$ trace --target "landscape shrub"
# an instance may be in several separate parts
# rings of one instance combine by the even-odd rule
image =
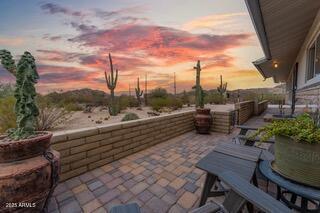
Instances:
[[[37,99],[37,103],[39,110],[39,116],[37,117],[36,128],[39,131],[43,131],[50,130],[62,123],[68,120],[71,116],[70,111],[53,103],[46,97],[39,95],[38,95]]]
[[[123,117],[121,121],[126,121],[135,120],[139,119],[139,116],[137,114],[133,113],[126,113],[124,117]]]
[[[16,126],[16,116],[14,111],[15,99],[13,96],[9,96],[1,98],[0,99],[0,133],[5,133],[8,129],[17,127]]]
[[[67,111],[71,112],[74,111],[82,111],[84,110],[84,106],[80,104],[76,103],[75,103],[69,102],[71,103],[61,104],[57,105],[58,107],[63,108]]]
[[[137,99],[132,96],[122,95],[118,98],[120,110],[124,110],[128,108],[129,106],[129,108],[133,107],[137,107],[138,106],[138,102]]]
[[[152,91],[148,97],[152,99],[153,98],[162,98],[164,99],[168,97],[168,93],[167,93],[166,89],[162,88],[158,87],[160,88],[157,88],[153,90]]]
[[[182,108],[183,104],[181,99],[172,97],[161,98],[157,97],[158,98],[153,98],[150,100],[150,104],[151,108],[155,111],[159,111],[161,109],[166,107],[171,109],[176,110],[180,108]]]
[[[214,104],[222,104],[226,101],[220,97],[222,96],[217,92],[208,92],[206,96],[204,97],[204,101],[205,103]]]
[[[0,84],[0,98],[4,98],[6,97],[13,96],[14,94],[14,86],[11,84]]]

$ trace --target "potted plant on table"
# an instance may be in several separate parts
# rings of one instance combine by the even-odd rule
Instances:
[[[205,94],[200,84],[200,73],[201,69],[200,62],[199,60],[194,68],[196,71],[196,85],[192,88],[195,89],[196,103],[196,115],[194,116],[194,120],[196,131],[200,134],[208,134],[210,131],[211,126],[212,122],[212,117],[210,112],[210,108],[204,108],[204,96]]]
[[[50,148],[50,140],[53,133],[42,131],[36,131],[35,128],[36,121],[39,111],[35,101],[36,94],[35,85],[39,77],[36,67],[35,60],[29,52],[24,53],[17,65],[15,63],[10,52],[4,50],[0,50],[0,57],[2,66],[15,76],[16,82],[14,95],[16,99],[15,109],[17,128],[8,130],[6,135],[0,137],[0,212],[39,212],[44,211],[49,198],[55,187],[58,182],[60,167],[60,154]]]
[[[276,120],[266,126],[259,129],[254,135],[261,135],[262,141],[266,140],[271,137],[275,136],[275,160],[272,164],[272,168],[281,175],[297,182],[315,187],[320,187],[320,115],[318,109],[316,113],[310,114],[305,113],[292,119]]]

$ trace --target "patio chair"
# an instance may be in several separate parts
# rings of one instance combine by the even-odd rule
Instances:
[[[212,213],[216,212],[235,213],[241,212],[245,208],[246,204],[250,203],[256,208],[263,212],[269,213],[282,212],[280,213],[292,212],[292,210],[287,207],[282,203],[260,189],[254,186],[240,177],[236,174],[230,171],[219,174],[219,178],[226,184],[230,187],[230,191],[228,192],[224,201],[221,205],[211,201],[205,205],[193,210],[189,213]]]

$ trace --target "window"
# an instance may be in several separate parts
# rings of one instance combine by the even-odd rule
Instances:
[[[320,35],[319,35],[316,40],[311,46],[308,51],[308,60],[307,65],[308,63],[307,75],[307,79],[305,80],[309,80],[319,75],[320,75]]]

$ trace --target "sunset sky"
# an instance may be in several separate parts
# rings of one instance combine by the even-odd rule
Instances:
[[[142,83],[147,72],[149,88],[163,87],[172,92],[174,71],[176,75],[178,92],[191,89],[195,81],[195,72],[193,68],[197,60],[201,60],[202,69],[201,76],[202,86],[206,89],[214,89],[219,83],[219,76],[223,75],[224,80],[228,82],[228,89],[264,87],[270,87],[274,86],[271,79],[265,81],[255,69],[251,62],[263,56],[262,51],[243,0],[121,0],[72,0],[42,1],[0,0],[0,49],[9,49],[16,59],[26,50],[30,52],[35,56],[40,77],[37,89],[43,93],[55,91],[87,88],[103,90],[108,92],[104,77],[104,70],[109,71],[109,65],[106,57],[109,52],[112,54],[115,67],[119,69],[117,92],[127,91],[130,83],[133,88],[136,83],[136,78],[140,77]],[[0,82],[8,82],[14,80],[4,69],[0,67]]]

